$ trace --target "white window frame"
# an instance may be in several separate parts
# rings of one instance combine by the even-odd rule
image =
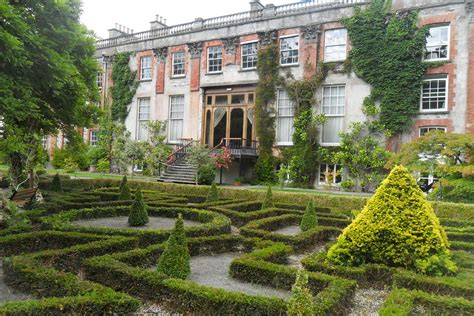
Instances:
[[[448,75],[444,75],[442,76],[432,77],[423,79],[422,86],[421,86],[420,107],[420,113],[426,113],[443,112],[447,112],[448,110],[448,105],[449,85],[449,77]],[[423,109],[423,86],[425,82],[435,81],[439,81],[444,79],[445,83],[445,97],[444,108],[430,109]]]
[[[223,71],[223,54],[222,52],[223,48],[220,44],[216,46],[211,46],[207,47],[207,73],[210,74],[222,73]],[[211,59],[211,54],[216,54],[219,56],[220,53],[220,57],[212,57]],[[217,70],[211,70],[211,67],[215,67],[220,69]],[[213,62],[217,62],[217,64],[215,65],[211,65],[211,61]],[[220,59],[220,63],[218,62]]]
[[[99,70],[98,72],[97,70],[96,81],[96,85],[99,91],[102,91],[103,85],[103,75],[101,70]]]
[[[447,44],[446,42],[447,49],[446,47],[447,52],[446,57],[438,58],[431,58],[427,59],[425,55],[427,52],[427,45],[428,43],[425,44],[425,48],[423,58],[423,60],[428,62],[449,60],[450,56],[450,25],[448,24],[443,24],[439,25],[435,25],[429,26],[429,28],[430,34],[432,29],[443,28],[447,28]],[[432,45],[432,47],[443,46],[443,45],[444,44],[440,43],[437,45]],[[429,34],[427,38],[430,36]]]
[[[147,124],[145,123],[150,121],[151,117],[151,99],[148,97],[144,97],[142,98],[138,98],[137,101],[137,125],[136,140],[143,141],[149,140],[148,139],[148,133],[147,131],[146,135],[141,135],[141,124]],[[144,110],[141,110],[147,106],[140,103],[146,100],[147,100],[148,102],[148,112],[141,112]]]
[[[172,78],[182,78],[186,76],[186,55],[184,51],[173,52],[171,57],[172,61]],[[184,73],[176,73],[176,67],[182,65],[182,72]],[[182,60],[181,58],[178,60],[177,56],[182,54]],[[181,70],[181,68],[178,69]]]
[[[279,37],[279,60],[280,66],[290,66],[299,65],[300,49],[299,40],[300,42],[300,35],[298,34],[290,34],[292,35],[287,35]],[[296,49],[292,49],[282,50],[282,44],[284,40],[294,37],[297,39],[296,44],[297,42],[298,48]],[[288,63],[282,63],[283,56],[282,52],[290,52],[292,51],[297,51],[296,62]]]
[[[344,84],[333,84],[329,85],[326,85],[322,86],[322,92],[321,113],[325,115],[325,117],[332,118],[338,117],[342,118],[343,122],[343,128],[341,131],[345,130],[344,129],[344,122],[346,103],[346,85]],[[325,88],[330,88],[332,87],[344,87],[344,94],[343,113],[341,114],[326,114],[324,111],[325,104],[324,103],[324,94]],[[321,145],[326,146],[339,146],[340,142],[335,143],[331,143],[323,142],[324,125],[321,126],[320,139]]]
[[[152,57],[150,56],[144,56],[140,58],[140,80],[146,81],[147,80],[151,80],[152,78]],[[143,61],[148,60],[149,62],[149,64],[148,64]],[[147,74],[147,76],[144,75]]]
[[[89,133],[90,131],[89,137],[90,135],[89,141],[89,145],[93,147],[96,147],[98,142],[98,138],[97,131],[95,130],[90,130]]]
[[[276,120],[277,124],[276,129],[276,145],[281,146],[292,146],[293,144],[292,136],[294,132],[294,122],[295,106],[288,94],[284,89],[279,89],[277,90],[276,105],[277,109],[276,110]],[[290,138],[290,142],[285,142],[279,141],[280,136],[279,133],[279,123],[280,125],[279,119],[282,118],[291,118]],[[280,109],[280,104],[281,100],[285,100],[286,101],[290,104],[290,108],[292,108],[291,115],[280,115],[279,111]],[[285,91],[287,98],[284,99],[280,98],[280,93]]]
[[[344,168],[342,165],[330,163],[321,163],[319,166],[319,173],[318,182],[319,186],[328,185],[327,179],[326,172],[329,172],[329,166],[333,166],[334,167],[333,172],[335,175],[333,178],[333,182],[328,184],[331,186],[338,186],[342,183],[343,179],[343,172]],[[337,182],[337,174],[338,170],[340,173],[340,180],[341,181]],[[322,171],[321,169],[322,165],[325,165],[326,167],[324,172],[320,172]],[[322,183],[320,179],[323,174],[325,178],[325,181],[323,182]]]
[[[258,41],[248,41],[250,42],[245,42],[241,43],[241,69],[244,70],[252,70],[257,68],[258,56],[257,58],[258,53]],[[248,57],[251,56],[255,56],[255,66],[251,67],[244,67],[244,57]],[[255,45],[257,49],[257,51],[254,53],[256,54],[250,54],[244,55],[244,46],[246,46],[247,45]]]
[[[436,130],[443,131],[445,133],[447,133],[447,127],[445,126],[432,125],[428,126],[420,126],[419,129],[419,137],[421,137],[425,134],[432,131],[432,130]],[[422,133],[422,129],[427,129],[427,130],[423,135]]]
[[[347,58],[347,41],[348,43],[347,29],[343,28],[338,28],[336,29],[331,29],[325,30],[324,35],[324,61],[327,62],[332,62],[345,61]],[[340,30],[345,30],[346,34],[345,36],[345,40],[344,44],[328,44],[329,40],[328,42],[327,35],[332,32],[342,31]],[[344,58],[330,58],[328,57],[327,48],[330,47],[337,47],[339,46],[344,46]]]
[[[183,136],[184,124],[185,101],[185,96],[181,94],[182,95],[170,95],[169,98],[169,111],[168,116],[169,120],[169,124],[167,124],[168,128],[168,143],[173,144],[179,144]],[[173,99],[176,98],[182,98],[182,106],[183,108],[182,113],[182,117],[180,118],[174,118],[172,117],[173,109]],[[171,128],[173,125],[173,121],[181,121],[181,135],[175,139],[171,139]],[[179,113],[178,111],[175,112]]]

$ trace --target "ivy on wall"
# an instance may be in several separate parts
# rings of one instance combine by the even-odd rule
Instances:
[[[364,107],[369,108],[366,112],[373,112],[373,108],[378,104],[378,120],[385,133],[389,135],[399,134],[411,126],[413,117],[419,110],[420,87],[422,83],[422,78],[427,68],[427,64],[422,61],[423,53],[427,30],[417,26],[417,12],[412,11],[394,14],[390,12],[391,2],[387,0],[373,0],[365,10],[355,7],[353,16],[343,19],[342,23],[347,28],[352,44],[350,58],[353,68],[357,76],[369,83],[372,87],[371,94],[364,100]]]
[[[118,121],[123,123],[127,117],[129,112],[128,107],[135,95],[138,84],[136,77],[136,71],[132,71],[129,66],[129,62],[131,53],[119,53],[114,56],[112,67],[112,74],[113,86],[111,89],[112,100],[111,113],[113,121]]]

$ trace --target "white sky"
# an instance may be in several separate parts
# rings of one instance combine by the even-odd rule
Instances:
[[[95,32],[99,37],[108,38],[108,29],[114,27],[115,23],[121,24],[137,32],[148,30],[150,27],[149,21],[155,20],[156,13],[167,19],[167,25],[174,25],[193,21],[197,17],[207,18],[247,11],[250,10],[249,0],[171,0],[82,0],[83,6],[83,13],[81,19],[82,23]],[[264,5],[271,3],[278,5],[289,3],[298,2],[298,0],[263,0],[260,2]]]

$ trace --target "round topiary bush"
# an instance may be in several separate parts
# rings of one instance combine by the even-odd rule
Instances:
[[[367,203],[363,209],[349,226],[345,228],[335,244],[329,249],[327,257],[330,262],[341,265],[352,266],[368,263],[379,263],[391,266],[408,268],[431,274],[436,274],[440,271],[451,273],[457,271],[455,265],[449,258],[448,242],[446,234],[433,210],[431,205],[417,185],[413,176],[403,166],[397,166],[391,172]],[[444,260],[433,260],[439,257]]]
[[[272,191],[271,186],[269,186],[266,193],[262,206],[262,209],[271,208],[275,207],[274,206],[273,198],[272,195]]]
[[[217,187],[215,183],[213,182],[210,189],[209,190],[206,200],[206,202],[214,202],[219,200],[219,196]]]
[[[131,226],[142,226],[148,223],[149,220],[147,211],[146,206],[144,203],[142,194],[140,189],[136,189],[135,197],[132,204],[131,209],[128,220],[128,224]]]
[[[310,200],[307,205],[306,208],[305,212],[302,218],[300,225],[301,230],[303,231],[307,231],[314,228],[318,225],[318,221],[315,208],[312,200]]]
[[[314,315],[313,310],[313,298],[311,293],[307,287],[308,279],[308,275],[303,270],[299,270],[297,274],[296,281],[292,288],[292,295],[288,302],[288,316],[309,316]]]
[[[175,226],[168,239],[165,250],[161,255],[158,262],[157,271],[174,278],[186,279],[191,272],[190,263],[190,256],[185,235],[183,219],[181,214],[179,214],[175,224]]]
[[[127,178],[128,177],[124,176],[121,182],[120,187],[120,193],[119,200],[131,200],[131,193],[128,184]]]
[[[61,180],[58,173],[56,173],[53,178],[51,184],[50,190],[56,192],[61,192],[63,191],[62,186]]]

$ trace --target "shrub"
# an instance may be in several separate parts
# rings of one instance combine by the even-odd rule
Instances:
[[[64,160],[64,171],[67,173],[73,173],[77,170],[79,169],[79,165],[71,158],[70,159],[69,157]]]
[[[56,192],[62,192],[62,186],[60,178],[58,173],[54,176],[52,181],[51,184],[50,190]]]
[[[266,193],[262,206],[262,209],[271,208],[275,207],[274,206],[272,194],[272,191],[271,186],[269,186]]]
[[[357,217],[343,232],[338,238],[336,244],[331,247],[328,252],[329,261],[341,265],[357,266],[366,263],[380,263],[392,266],[398,266],[415,269],[417,260],[426,260],[434,255],[440,255],[449,256],[448,243],[446,234],[427,199],[417,185],[415,180],[405,167],[397,166],[391,172],[367,203],[365,207]],[[432,272],[439,268],[424,265],[423,270]],[[443,262],[447,264],[451,260],[447,259]]]
[[[179,213],[173,230],[167,242],[166,247],[159,259],[157,271],[165,274],[173,278],[186,279],[191,272],[190,263],[190,256],[187,244],[183,221],[181,213]]]
[[[209,185],[213,183],[215,179],[216,172],[215,167],[213,164],[204,164],[198,168],[198,173],[197,175],[198,179],[198,183],[201,184]]]
[[[128,177],[124,176],[120,185],[120,193],[119,200],[131,200],[131,193],[128,184],[127,178]]]
[[[128,220],[128,224],[131,226],[142,226],[149,222],[146,206],[144,203],[142,194],[140,189],[137,189],[135,194],[135,198],[131,206],[131,209]]]
[[[299,270],[297,274],[296,281],[292,288],[292,295],[288,303],[288,316],[309,316],[313,315],[313,309],[312,311],[313,303],[313,298],[307,286],[308,280],[308,274],[303,271],[304,270]]]
[[[316,227],[318,225],[318,221],[315,208],[313,202],[314,201],[309,201],[307,205],[306,209],[301,221],[300,226],[302,231],[307,231],[311,229]]]
[[[453,274],[457,272],[457,268],[454,262],[447,255],[443,254],[441,255],[433,255],[426,259],[420,259],[416,261],[416,267],[419,272],[424,274],[440,276],[445,275]]]
[[[206,200],[206,202],[214,202],[219,200],[219,197],[217,188],[215,183],[213,182],[210,189],[209,190]]]
[[[96,171],[100,173],[105,173],[110,171],[110,161],[105,158],[98,160]]]

